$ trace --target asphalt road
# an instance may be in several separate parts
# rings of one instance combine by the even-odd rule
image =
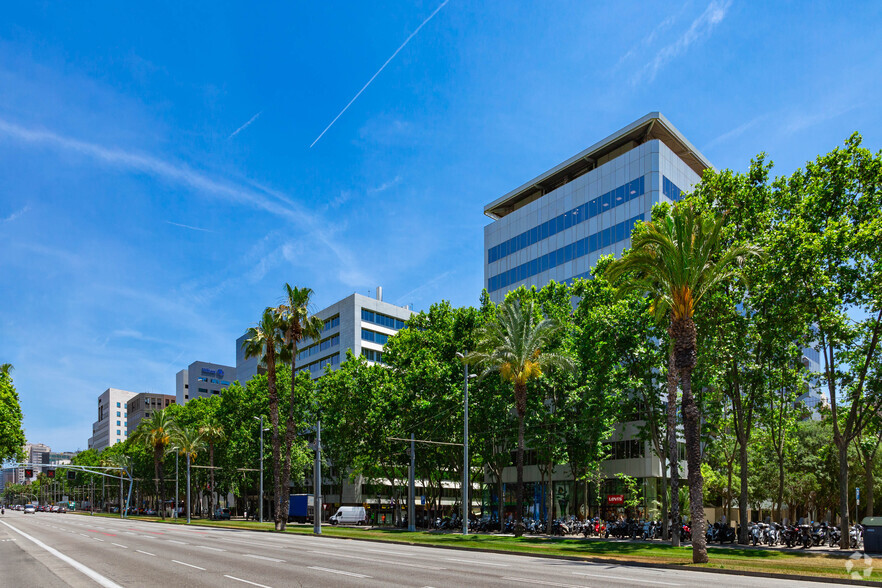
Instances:
[[[77,587],[158,586],[165,588],[184,586],[228,587],[408,586],[417,588],[459,586],[515,587],[519,586],[594,587],[638,587],[645,588],[726,586],[774,588],[805,586],[804,582],[674,570],[665,570],[446,549],[380,543],[196,526],[184,527],[118,519],[46,513],[27,514],[8,510],[0,519],[0,585],[20,587],[69,586]]]

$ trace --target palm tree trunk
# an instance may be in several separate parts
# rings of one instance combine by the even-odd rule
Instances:
[[[683,368],[681,372],[681,384],[683,395],[682,405],[683,409],[684,430],[686,442],[690,503],[690,511],[692,522],[693,563],[707,563],[708,559],[705,530],[706,524],[703,503],[703,479],[701,473],[700,420],[699,410],[695,402],[691,388],[691,368]]]
[[[524,531],[524,527],[522,517],[524,502],[524,487],[523,478],[524,456],[525,443],[524,440],[525,435],[524,424],[524,414],[518,409],[518,445],[516,463],[517,476],[516,495],[516,522],[514,532],[517,537],[521,536]]]
[[[672,525],[676,532],[672,531],[672,545],[676,547],[680,546],[679,503],[679,453],[676,433],[677,419],[676,409],[677,393],[677,374],[674,351],[672,346],[669,355],[669,359],[667,379],[667,419],[666,428],[670,467],[670,496]]]
[[[156,446],[154,449],[155,475],[155,481],[156,493],[159,498],[161,505],[163,501],[162,491],[163,487],[162,464],[162,456],[165,449],[161,446]],[[161,512],[161,516],[164,520],[164,513]]]

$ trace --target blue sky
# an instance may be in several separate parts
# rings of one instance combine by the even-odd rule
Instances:
[[[457,305],[476,304],[482,285],[482,206],[644,114],[659,109],[719,168],[745,169],[753,155],[765,150],[785,174],[859,130],[874,151],[882,147],[880,20],[882,5],[876,2],[563,2],[434,2],[224,3],[15,3],[5,7],[0,26],[0,363],[13,363],[29,440],[63,450],[85,448],[96,413],[96,396],[107,388],[174,393],[174,373],[196,360],[234,364],[234,342],[268,305],[280,302],[284,281],[314,288],[316,310],[354,292],[370,294],[382,284],[386,301],[423,309],[444,297]],[[321,135],[362,88],[348,109]]]

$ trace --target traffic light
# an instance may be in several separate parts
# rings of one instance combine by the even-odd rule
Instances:
[[[25,471],[25,477],[28,478],[32,478],[33,476],[33,469],[31,468],[26,468]]]
[[[68,481],[75,481],[76,477],[76,471],[74,470],[68,470],[67,473],[67,477]]]
[[[48,469],[47,472],[47,478],[55,478],[55,470],[53,469]]]

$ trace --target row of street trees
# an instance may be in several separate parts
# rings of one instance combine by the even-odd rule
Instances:
[[[301,342],[321,340],[322,322],[309,313],[312,290],[285,285],[283,304],[267,308],[247,338],[246,356],[259,358],[266,371],[243,386],[235,382],[223,395],[163,410],[178,426],[197,425],[219,467],[210,487],[250,500],[257,482],[249,470],[258,462],[256,418],[267,416],[271,427],[272,490],[276,530],[284,530],[290,481],[303,481],[309,459],[305,437],[321,417],[325,452],[339,489],[347,478],[384,484],[401,501],[409,458],[397,438],[414,437],[453,444],[462,442],[462,356],[482,374],[469,388],[471,469],[463,473],[461,450],[452,445],[429,446],[416,453],[416,472],[433,503],[440,504],[446,479],[491,480],[503,516],[502,471],[513,463],[517,467],[516,516],[519,524],[524,511],[523,472],[525,451],[530,450],[550,491],[555,464],[568,467],[575,488],[599,487],[616,423],[630,420],[663,466],[662,512],[679,513],[679,437],[684,436],[694,561],[705,562],[704,501],[731,506],[737,493],[742,533],[746,532],[750,508],[773,503],[776,516],[825,507],[849,524],[849,469],[857,465],[867,480],[872,513],[872,476],[878,469],[882,380],[879,340],[882,319],[882,154],[867,151],[856,134],[839,148],[786,177],[771,179],[771,165],[760,155],[745,173],[708,170],[694,192],[676,204],[655,206],[652,220],[635,227],[631,249],[619,260],[600,258],[589,280],[511,291],[497,307],[484,291],[479,307],[455,308],[443,301],[416,315],[386,344],[380,364],[351,355],[316,382],[295,364]],[[154,467],[138,477],[155,480],[155,495],[162,502],[167,427],[155,427],[156,434],[135,436],[118,450]],[[808,478],[793,465],[812,462],[804,447],[815,447],[828,432],[837,454],[815,464],[825,473],[838,464],[826,484],[817,477],[812,496],[802,493]],[[811,388],[824,390],[830,400],[820,423],[804,423],[805,412],[794,400]],[[818,352],[822,372],[810,372],[802,361],[804,348]],[[835,486],[839,498],[827,500]]]

